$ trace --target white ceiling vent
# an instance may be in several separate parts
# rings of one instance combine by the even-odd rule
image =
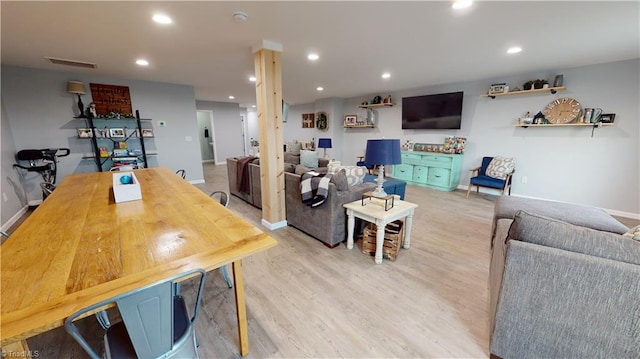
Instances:
[[[76,67],[95,69],[97,68],[97,64],[93,63],[78,61],[74,60],[62,59],[58,58],[48,57],[45,56],[45,59],[51,63],[59,65],[71,66]]]

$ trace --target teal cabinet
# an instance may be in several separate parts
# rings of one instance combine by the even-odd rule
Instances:
[[[393,177],[404,180],[411,184],[419,185],[445,191],[453,191],[459,184],[462,159],[462,154],[449,154],[430,152],[426,152],[408,151],[401,154],[402,160],[402,164],[393,166]]]

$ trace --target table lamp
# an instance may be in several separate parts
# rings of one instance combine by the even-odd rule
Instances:
[[[387,195],[383,188],[384,176],[384,165],[402,164],[400,141],[399,139],[376,139],[374,140],[368,140],[367,143],[365,157],[365,163],[372,165],[378,165],[378,176],[376,180],[377,188],[373,191],[372,196],[379,198],[385,198]]]
[[[318,143],[318,148],[322,148],[324,149],[324,153],[323,157],[326,158],[326,149],[328,148],[332,148],[332,140],[329,138],[319,138]]]
[[[80,115],[76,117],[80,118],[84,118],[86,117],[84,113],[84,106],[81,99],[81,95],[87,94],[86,93],[85,87],[83,83],[84,82],[74,81],[68,81],[67,86],[67,92],[75,94],[77,94],[78,98],[78,106],[80,111]]]

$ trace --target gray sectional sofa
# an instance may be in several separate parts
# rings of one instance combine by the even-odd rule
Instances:
[[[345,187],[337,185],[333,182],[329,184],[329,194],[325,203],[312,209],[301,201],[300,181],[301,175],[294,173],[296,165],[296,156],[285,153],[285,199],[287,223],[292,226],[323,242],[327,246],[332,248],[346,240],[346,214],[342,204],[361,199],[363,193],[375,189],[375,184],[367,183]],[[258,208],[262,207],[261,196],[259,160],[255,160],[247,166],[249,173],[249,192],[239,191],[237,184],[238,162],[240,158],[227,158],[227,166],[230,194],[240,198]],[[328,161],[322,160],[318,163],[322,167],[326,167]]]
[[[500,197],[495,204],[491,246],[492,252],[490,268],[490,326],[491,339],[490,350],[493,358],[640,358],[640,242],[621,235],[629,229],[601,209],[577,205],[511,197]]]

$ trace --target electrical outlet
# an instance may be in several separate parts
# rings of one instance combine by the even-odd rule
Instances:
[[[522,176],[521,178],[521,182],[526,184],[528,181],[528,177],[526,176]]]
[[[193,139],[192,136],[185,136],[185,141],[188,142],[192,142]]]

